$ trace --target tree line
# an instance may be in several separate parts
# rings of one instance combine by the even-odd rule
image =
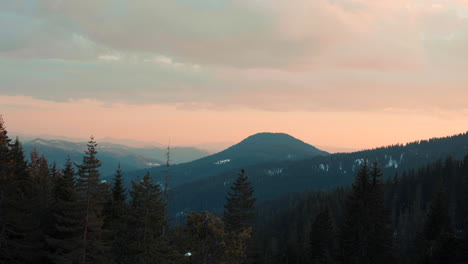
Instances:
[[[381,172],[376,163],[364,162],[358,173],[351,188],[340,188],[330,191],[315,191],[298,194],[292,194],[285,198],[260,206],[258,224],[259,228],[256,242],[264,253],[259,263],[441,263],[468,263],[468,154],[462,161],[455,160],[450,157],[427,165],[417,170],[410,170],[383,181]]]
[[[101,165],[96,148],[97,143],[91,136],[81,163],[75,165],[69,158],[62,170],[48,163],[47,159],[34,151],[30,154],[30,162],[26,161],[24,152],[20,141],[10,139],[2,119],[0,117],[0,263],[199,263],[244,263],[248,256],[248,243],[253,233],[251,223],[254,217],[254,205],[253,190],[243,169],[227,194],[223,219],[209,212],[192,212],[186,215],[186,224],[166,230],[170,220],[166,215],[167,200],[160,185],[155,183],[149,173],[133,182],[130,190],[124,189],[122,172],[119,165],[116,171],[113,182],[109,183],[100,180],[99,168]]]
[[[47,158],[33,150],[28,163],[19,140],[11,140],[0,117],[0,263],[228,263],[402,263],[430,264],[441,263],[468,263],[468,155],[462,160],[448,159],[429,164],[417,170],[410,170],[385,181],[377,162],[370,163],[365,159],[356,175],[353,185],[329,191],[315,191],[290,195],[282,199],[265,203],[255,209],[256,198],[245,171],[241,170],[227,195],[222,216],[205,211],[186,214],[184,225],[174,225],[167,213],[168,200],[162,188],[149,173],[131,183],[131,187],[127,190],[123,183],[124,176],[119,165],[111,183],[101,181],[98,168],[101,166],[93,137],[89,141],[81,163],[76,165],[69,159],[63,169],[48,163]]]

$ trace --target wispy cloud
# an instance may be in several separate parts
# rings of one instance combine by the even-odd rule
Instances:
[[[188,0],[174,1],[84,0],[78,1],[33,0],[29,1],[3,1],[0,16],[0,95],[11,96],[11,100],[18,100],[19,96],[28,96],[45,101],[68,104],[83,100],[104,102],[111,105],[122,103],[126,106],[172,105],[171,111],[194,110],[214,113],[221,110],[228,112],[237,109],[283,113],[301,111],[313,114],[324,112],[369,112],[390,109],[406,109],[426,112],[437,117],[442,113],[461,113],[466,108],[468,95],[466,70],[468,66],[468,2],[464,0],[302,0],[292,1],[274,0],[266,1]],[[10,109],[21,107],[8,103]]]

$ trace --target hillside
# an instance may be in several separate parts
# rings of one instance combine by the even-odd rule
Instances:
[[[101,175],[113,174],[119,163],[124,171],[129,171],[157,166],[165,163],[166,149],[154,147],[134,148],[123,145],[105,142],[98,142],[98,146],[99,158],[102,162]],[[30,153],[36,148],[40,155],[44,154],[50,163],[55,161],[60,168],[63,165],[69,155],[74,163],[81,163],[86,146],[85,142],[78,143],[61,140],[47,140],[38,138],[31,141],[25,142],[23,146],[28,159]],[[186,162],[208,155],[208,153],[194,148],[184,147],[176,147],[171,150],[173,159],[179,162]]]
[[[170,166],[171,186],[174,187],[184,183],[194,181],[212,176],[243,167],[267,162],[289,160],[299,160],[319,156],[325,156],[329,153],[320,150],[302,141],[284,133],[258,133],[247,138],[223,151],[191,162]],[[166,172],[166,168],[162,167],[149,168],[150,174],[160,182]],[[143,176],[146,170],[140,170],[132,172],[126,174],[127,182]]]
[[[357,170],[365,158],[371,161],[377,160],[382,168],[385,177],[391,177],[407,169],[413,169],[449,156],[460,159],[468,153],[468,132],[451,137],[439,138],[414,142],[403,145],[396,145],[351,153],[332,154],[325,156],[319,156],[302,160],[292,160],[268,162],[250,166],[244,166],[254,188],[257,199],[263,201],[277,198],[289,193],[309,190],[328,189],[351,184]],[[240,169],[236,168],[202,180],[182,185],[173,189],[171,193],[172,198],[170,207],[171,213],[194,210],[196,211],[209,210],[216,212],[222,210],[224,202],[224,197]]]

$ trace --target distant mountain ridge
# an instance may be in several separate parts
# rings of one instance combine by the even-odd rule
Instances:
[[[172,189],[170,193],[172,199],[169,208],[172,215],[178,212],[194,210],[198,211],[207,210],[215,212],[222,211],[225,196],[238,173],[240,168],[244,168],[252,183],[258,201],[264,201],[278,198],[294,192],[334,188],[351,184],[354,179],[356,172],[365,159],[371,161],[378,161],[386,178],[392,177],[405,170],[418,168],[435,161],[451,156],[456,159],[462,159],[468,152],[468,132],[454,136],[424,140],[408,143],[404,145],[395,145],[350,153],[342,153],[319,156],[299,160],[273,161],[234,168],[214,176],[183,184]]]
[[[329,154],[287,134],[281,133],[269,133],[265,132],[255,134],[232,146],[223,151],[191,162],[170,166],[171,186],[174,187],[184,183],[194,181],[216,175],[233,169],[251,165],[274,161],[291,160],[297,160],[319,156],[325,156]],[[166,173],[166,168],[156,167],[148,170],[157,181],[161,182],[163,177]],[[143,176],[146,171],[138,170],[125,175],[127,182]]]
[[[124,171],[129,171],[157,166],[161,164],[165,164],[166,149],[153,147],[135,148],[123,145],[105,142],[97,142],[98,157],[102,164],[100,171],[102,175],[108,175],[114,173],[119,163]],[[38,138],[30,141],[24,142],[23,145],[27,158],[29,158],[29,153],[36,149],[40,155],[44,154],[48,161],[51,163],[55,161],[59,167],[62,167],[69,155],[74,163],[82,163],[82,158],[87,147],[86,142],[79,143],[62,140],[49,140]],[[183,163],[208,155],[208,153],[194,148],[184,147],[176,147],[171,150],[173,160]]]

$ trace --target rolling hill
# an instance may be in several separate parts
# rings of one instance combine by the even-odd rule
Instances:
[[[328,153],[320,150],[302,141],[284,133],[258,133],[247,138],[237,144],[230,147],[223,151],[191,162],[175,165],[170,167],[170,173],[171,177],[170,182],[172,188],[181,184],[213,176],[238,168],[267,162],[289,160],[299,160],[319,156],[327,156]],[[155,178],[157,182],[161,182],[163,177],[166,173],[166,167],[156,167],[149,169],[150,174]],[[137,170],[139,171],[130,172],[125,175],[127,183],[132,180],[143,176],[146,170]]]
[[[247,166],[240,166],[210,177],[178,186],[171,190],[170,211],[172,215],[182,212],[208,210],[214,212],[220,212],[223,208],[224,198],[241,167],[245,168],[247,174],[250,178],[258,201],[264,201],[278,198],[290,193],[321,189],[330,189],[351,184],[354,179],[357,170],[365,159],[378,162],[383,169],[384,177],[391,177],[407,169],[414,169],[435,161],[451,156],[457,159],[462,159],[464,155],[468,154],[468,133],[465,133],[449,137],[418,141],[402,145],[396,145],[351,153],[334,154],[299,160],[291,160],[273,161]]]
[[[98,142],[97,150],[99,151],[98,157],[102,163],[100,171],[102,175],[113,174],[119,163],[124,171],[131,171],[144,168],[150,168],[165,163],[166,149],[154,147],[134,148],[123,145],[105,142]],[[77,163],[81,163],[86,147],[86,142],[78,143],[61,140],[47,140],[38,138],[24,143],[23,145],[27,158],[29,158],[29,153],[36,149],[40,154],[44,154],[50,163],[55,161],[59,167],[63,166],[69,154],[73,162]],[[187,162],[208,155],[208,153],[194,148],[186,147],[176,147],[171,150],[173,159],[179,162]]]

